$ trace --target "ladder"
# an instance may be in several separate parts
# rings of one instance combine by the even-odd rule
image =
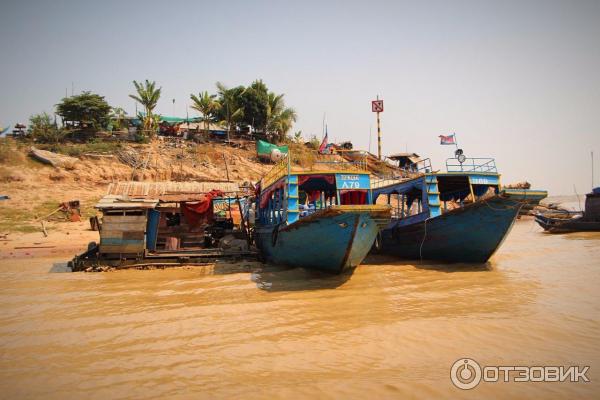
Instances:
[[[426,174],[425,180],[430,217],[431,218],[441,215],[441,213],[438,183],[436,175],[430,174]]]

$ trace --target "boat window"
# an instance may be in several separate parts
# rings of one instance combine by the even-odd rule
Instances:
[[[299,202],[300,218],[310,215],[316,211],[336,205],[337,201],[335,187],[335,176],[328,174],[320,174],[316,175],[298,175],[299,197]]]
[[[459,203],[464,201],[471,193],[470,189],[469,180],[467,175],[459,175],[457,176],[439,176],[437,177],[440,196],[440,200],[444,202],[455,202]]]
[[[367,190],[340,190],[340,203],[343,205],[363,205],[367,204]]]
[[[298,181],[299,189],[307,192],[316,191],[320,191],[331,192],[335,191],[335,175],[330,175],[322,174],[320,175],[298,175]]]
[[[335,191],[327,191],[313,190],[311,191],[299,190],[299,202],[300,218],[310,215],[316,211],[336,205],[337,201]]]
[[[378,201],[379,204],[388,204],[392,206],[392,218],[403,218],[421,213],[423,211],[421,193],[419,190],[414,190],[406,193],[392,193],[385,195],[379,196]]]

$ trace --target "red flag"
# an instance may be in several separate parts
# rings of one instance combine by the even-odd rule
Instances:
[[[328,134],[326,130],[326,133],[321,144],[320,145],[318,150],[320,154],[322,154],[326,151],[328,143]]]
[[[439,135],[441,145],[454,145],[456,144],[455,139],[455,134],[451,134],[453,135],[443,136],[445,135]]]

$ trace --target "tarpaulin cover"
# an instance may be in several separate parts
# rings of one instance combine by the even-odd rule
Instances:
[[[260,156],[266,157],[270,157],[272,150],[277,149],[282,153],[287,154],[288,152],[288,146],[278,146],[265,141],[259,140],[257,140],[256,143],[257,154]]]
[[[209,192],[202,201],[181,203],[181,210],[187,222],[190,227],[196,227],[202,223],[211,222],[214,216],[213,213],[212,200],[216,197],[223,197],[224,193],[218,190],[214,190]]]

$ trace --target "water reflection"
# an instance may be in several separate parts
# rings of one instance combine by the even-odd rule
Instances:
[[[386,255],[370,255],[363,261],[363,265],[371,265],[375,266],[382,265],[396,265],[400,266],[405,265],[411,265],[418,269],[431,270],[450,273],[455,272],[464,272],[469,271],[473,272],[482,271],[480,272],[491,271],[494,269],[493,264],[489,261],[485,263],[457,263],[426,260],[413,260],[399,259],[395,257]]]
[[[251,278],[256,284],[259,289],[270,292],[287,291],[315,290],[320,289],[333,289],[342,285],[348,281],[354,272],[354,268],[349,269],[339,274],[334,274],[313,270],[301,268],[289,268],[272,265],[266,265],[252,273]]]

